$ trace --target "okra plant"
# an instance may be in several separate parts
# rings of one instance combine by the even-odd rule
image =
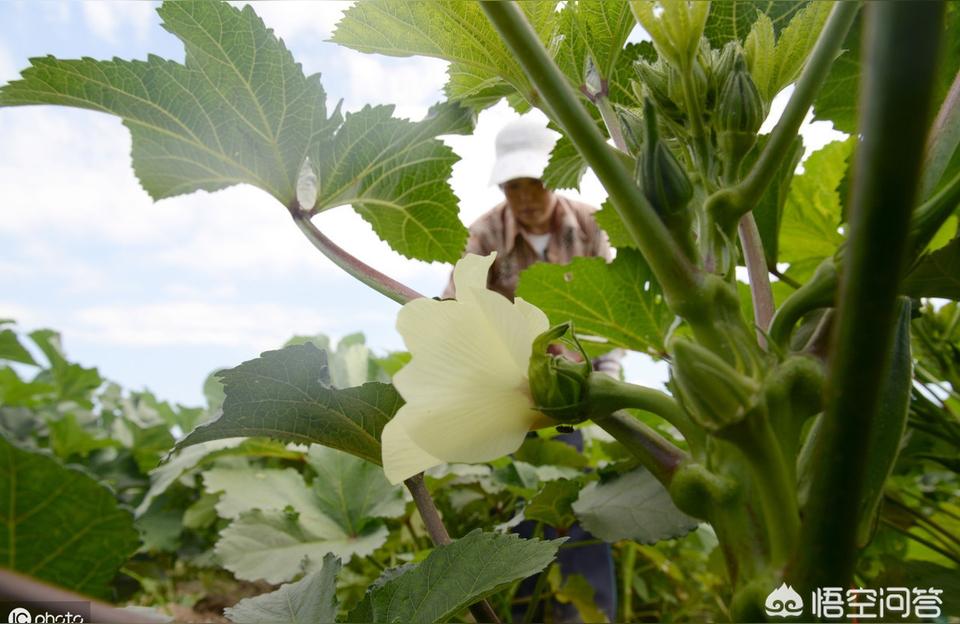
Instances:
[[[960,83],[955,82],[960,8],[941,2],[903,3],[638,0],[507,2],[359,0],[338,23],[332,41],[366,53],[433,56],[450,62],[446,97],[419,123],[393,117],[390,106],[328,111],[319,77],[307,75],[251,9],[213,2],[165,2],[158,12],[187,50],[184,64],[151,57],[146,61],[37,58],[21,77],[0,89],[0,106],[57,104],[119,115],[133,136],[133,170],[154,199],[251,183],[270,193],[314,247],[361,281],[402,305],[398,326],[413,357],[394,379],[340,390],[316,380],[322,355],[302,345],[270,353],[224,374],[226,397],[221,418],[190,433],[178,447],[229,437],[258,435],[334,447],[384,467],[389,479],[406,483],[438,548],[416,571],[391,572],[369,590],[351,620],[446,620],[468,605],[483,622],[501,617],[482,599],[548,564],[558,544],[473,534],[451,542],[420,472],[442,463],[492,461],[519,448],[528,429],[596,423],[623,445],[645,469],[637,485],[663,493],[649,498],[667,525],[630,527],[610,538],[670,539],[708,522],[717,535],[733,591],[728,613],[734,621],[763,621],[766,595],[784,582],[799,591],[850,584],[858,554],[875,534],[884,491],[917,401],[911,346],[911,319],[936,310],[911,304],[922,298],[959,298],[960,238],[946,228],[960,200]],[[538,107],[562,134],[544,177],[551,188],[575,188],[589,166],[610,196],[596,217],[619,252],[613,262],[579,258],[568,266],[536,265],[523,274],[514,304],[483,288],[490,259],[466,258],[457,265],[458,301],[432,301],[344,252],[310,220],[321,211],[351,205],[393,249],[413,259],[456,262],[467,240],[447,178],[455,156],[436,137],[471,131],[475,114],[504,98],[519,112]],[[640,351],[670,363],[668,393],[610,377],[547,351],[558,340],[588,357],[615,347]],[[803,148],[798,131],[809,109],[852,136],[808,157],[803,175],[795,175]],[[475,590],[417,611],[412,605],[431,572],[472,581]],[[515,568],[484,577],[475,568],[496,547]],[[770,134],[759,134],[775,96],[792,84],[790,97]],[[325,560],[310,582],[332,584],[334,562]],[[649,40],[626,43],[638,23]],[[460,363],[455,346],[477,357]],[[307,591],[306,580],[279,591]]]

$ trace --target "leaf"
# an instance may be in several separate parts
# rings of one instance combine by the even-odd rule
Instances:
[[[569,265],[554,265],[539,262],[521,273],[517,295],[542,309],[553,325],[573,320],[577,334],[590,334],[609,339],[609,347],[619,347],[656,354],[664,353],[664,337],[674,317],[664,303],[660,288],[647,265],[638,251],[624,248],[619,250],[617,257],[610,265],[601,258],[576,258]]]
[[[329,524],[332,531],[336,529],[319,507],[313,493],[304,480],[302,475],[292,468],[281,469],[259,468],[240,464],[239,466],[217,466],[203,472],[204,490],[210,494],[220,493],[220,497],[215,507],[221,518],[236,520],[241,514],[257,509],[263,511],[283,511],[289,507],[297,514],[318,516]]]
[[[299,207],[296,184],[316,166],[315,205],[302,206],[314,212],[349,203],[372,225],[375,231],[399,253],[424,260],[453,261],[460,256],[468,233],[457,218],[457,202],[447,182],[456,155],[436,138],[437,134],[470,132],[473,121],[471,112],[454,104],[439,105],[424,121],[416,123],[391,117],[393,106],[368,107],[343,119],[338,107],[327,117],[326,95],[317,74],[306,77],[286,47],[247,5],[241,10],[223,2],[165,2],[159,10],[165,28],[180,39],[186,48],[184,65],[149,54],[147,61],[36,58],[20,79],[0,88],[0,106],[54,104],[83,108],[117,115],[131,132],[133,166],[139,181],[152,198],[159,199],[201,190],[214,191],[238,184],[251,184],[269,193],[288,209]]]
[[[580,0],[573,2],[567,2],[560,13],[560,25],[562,36],[555,57],[558,66],[570,80],[575,88],[585,83],[585,68],[589,59],[603,81],[612,77],[627,38],[636,25],[636,21],[626,0],[606,0],[600,3],[593,0]]]
[[[140,545],[130,511],[119,506],[112,491],[79,469],[63,466],[47,453],[20,449],[0,436],[0,514],[4,527],[0,534],[0,567],[16,571],[82,594],[100,598],[110,597],[109,584],[121,566]]]
[[[772,78],[776,68],[775,55],[775,37],[773,25],[769,17],[763,14],[759,14],[744,42],[744,56],[752,78],[762,98],[768,102],[776,95],[771,86]]]
[[[86,457],[93,451],[100,449],[119,446],[117,442],[107,437],[98,437],[81,425],[73,413],[67,413],[56,419],[48,419],[47,424],[49,431],[49,442],[51,450],[60,458],[65,460],[74,455]]]
[[[576,521],[571,505],[578,497],[580,490],[580,485],[575,481],[564,479],[560,479],[547,482],[541,490],[523,509],[525,519],[541,521],[550,526],[561,529],[566,529]]]
[[[901,286],[901,292],[912,297],[934,297],[955,300],[960,300],[960,238],[954,238],[949,244],[922,257],[915,267],[905,278]]]
[[[403,515],[405,508],[402,489],[389,483],[380,467],[340,451],[316,445],[310,447],[307,462],[318,474],[312,485],[318,507],[348,534],[355,536],[363,532],[373,518],[391,518]]]
[[[579,497],[572,507],[583,527],[592,534],[608,542],[630,539],[648,544],[681,536],[697,528],[699,521],[685,514],[676,508],[667,491],[651,473],[642,467],[603,483],[591,483],[582,490]]]
[[[610,245],[618,249],[626,247],[636,248],[636,244],[613,205],[608,200],[603,202],[600,210],[593,214],[597,223],[600,227],[608,236]]]
[[[765,258],[768,266],[775,266],[779,256],[779,240],[784,208],[795,173],[796,168],[803,154],[802,140],[798,135],[788,148],[792,153],[785,158],[778,171],[753,210],[754,215],[763,245]],[[764,135],[759,138],[757,146],[761,149],[769,139],[769,135]],[[749,165],[756,161],[751,159]],[[760,152],[754,151],[754,156]]]
[[[543,174],[543,180],[546,186],[551,189],[574,189],[579,190],[581,180],[588,167],[586,163],[569,138],[565,135],[561,135],[552,150]]]
[[[551,465],[578,468],[583,468],[587,466],[587,458],[574,447],[561,441],[536,437],[527,438],[513,456],[514,460],[540,466],[547,466]]]
[[[783,212],[779,240],[780,253],[777,261],[793,263],[798,261],[832,256],[844,238],[838,231],[842,218],[841,199],[837,191],[847,167],[847,161],[853,149],[853,138],[845,141],[834,141],[811,155],[804,163],[804,173],[793,177]]]
[[[444,104],[433,107],[425,120],[417,123],[392,117],[394,106],[367,106],[355,113],[348,113],[334,139],[314,157],[321,186],[314,211],[350,204],[393,249],[407,257],[430,261],[436,260],[452,262],[459,258],[467,241],[467,231],[458,217],[458,202],[447,181],[459,156],[437,139],[437,135],[470,133],[475,119],[470,109],[454,104]]]
[[[402,404],[402,399],[391,384],[375,383],[340,390],[331,387],[325,352],[308,343],[262,353],[260,357],[220,373],[226,396],[221,417],[195,430],[177,445],[178,449],[203,441],[233,437],[264,436],[287,442],[316,443],[342,450],[379,465],[381,461],[379,437],[383,427]]]
[[[36,366],[38,365],[32,356],[22,345],[19,341],[15,332],[10,329],[2,329],[0,332],[0,360],[6,360]]]
[[[549,541],[523,540],[514,534],[485,533],[477,529],[452,543],[435,548],[423,562],[373,588],[349,616],[348,621],[423,623],[445,622],[471,604],[494,593],[513,582],[539,572],[552,561],[563,539]]]
[[[855,134],[857,126],[858,83],[863,70],[860,58],[862,11],[853,24],[843,44],[843,53],[834,62],[814,103],[814,119],[831,121],[836,129],[849,134]],[[934,98],[935,110],[939,107],[960,67],[960,7],[950,1],[946,6],[944,42],[944,51],[937,73]],[[924,190],[930,189],[925,183]]]
[[[482,107],[493,104],[492,91],[505,95],[514,89],[527,98],[531,97],[532,88],[516,58],[507,48],[485,16],[479,4],[465,0],[438,0],[434,2],[407,2],[403,0],[375,0],[355,4],[344,13],[331,38],[333,42],[362,52],[401,56],[422,55],[450,61],[449,76],[445,91],[451,99]],[[558,18],[554,2],[525,2],[521,6],[542,42],[548,42],[552,39]]]
[[[181,40],[186,50],[185,65],[149,55],[147,61],[60,60],[50,57],[34,59],[21,78],[0,90],[0,105],[55,104],[85,108],[121,116],[133,137],[133,166],[145,190],[155,199],[201,190],[214,191],[239,183],[250,183],[265,190],[286,206],[294,200],[297,174],[312,145],[331,135],[338,122],[337,113],[328,120],[325,107],[326,96],[317,76],[306,77],[282,42],[269,31],[248,5],[241,10],[219,2],[166,2],[158,9],[164,28]]]
[[[333,555],[328,554],[324,558],[320,568],[294,583],[287,584],[274,591],[242,600],[232,607],[225,609],[224,614],[228,619],[236,624],[259,624],[263,622],[290,624],[319,624],[335,621],[337,613],[336,578],[342,563]]]
[[[776,33],[786,26],[793,15],[807,4],[805,1],[789,0],[715,0],[711,5],[704,32],[712,47],[716,49],[722,48],[724,44],[730,41],[742,41],[746,38],[759,14],[766,15],[770,20]]]
[[[221,536],[215,547],[215,552],[226,569],[234,573],[237,578],[245,580],[264,580],[274,584],[288,581],[302,572],[311,572],[320,567],[325,556],[331,554],[347,560],[354,555],[363,557],[371,554],[386,541],[388,531],[383,525],[359,537],[351,537],[342,532],[337,525],[328,519],[313,515],[297,516],[280,511],[262,511],[256,510],[244,513],[221,532]]]
[[[553,598],[562,603],[572,603],[580,616],[582,622],[603,623],[609,622],[607,615],[599,608],[594,598],[595,589],[582,574],[569,574],[564,579],[559,566],[553,566],[548,573],[548,580],[553,593]]]
[[[774,64],[775,69],[768,85],[770,99],[784,87],[796,80],[804,66],[808,57],[820,34],[834,3],[819,1],[807,3],[801,10],[797,11],[778,37],[775,53]]]

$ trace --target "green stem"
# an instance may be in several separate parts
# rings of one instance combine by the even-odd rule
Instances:
[[[592,413],[600,416],[624,409],[640,409],[659,416],[672,425],[681,433],[691,448],[698,451],[704,447],[704,432],[692,422],[685,412],[673,398],[665,393],[654,389],[618,380],[603,373],[591,373],[588,382],[588,399]]]
[[[960,71],[955,76],[950,88],[933,122],[926,147],[926,155],[923,168],[924,172],[921,187],[921,198],[926,199],[933,190],[946,170],[960,140]]]
[[[851,578],[856,558],[856,533],[863,510],[862,500],[866,485],[868,445],[863,444],[863,432],[873,431],[880,408],[880,391],[890,366],[898,317],[897,292],[907,250],[910,215],[917,198],[944,13],[944,2],[902,3],[867,3],[864,25],[864,71],[860,91],[858,135],[863,138],[857,150],[850,204],[850,229],[839,294],[822,431],[822,461],[815,466],[798,549],[788,579],[801,593],[815,586],[846,586]]]
[[[542,594],[547,582],[548,570],[544,570],[539,575],[532,591],[531,598],[523,617],[522,624],[529,624],[532,622]]]
[[[517,5],[512,2],[482,2],[481,7],[550,109],[550,116],[555,118],[607,190],[614,206],[645,258],[663,289],[666,302],[674,312],[683,317],[688,310],[695,310],[700,302],[700,275],[675,242],[617,155],[618,150],[611,149],[565,77],[544,48]]]
[[[593,421],[616,439],[640,460],[641,464],[651,472],[664,486],[668,486],[677,469],[689,456],[657,433],[651,428],[624,411],[618,411],[611,414],[593,417]]]
[[[344,250],[327,237],[313,224],[308,213],[295,206],[288,208],[295,223],[310,243],[339,267],[361,282],[397,303],[404,304],[423,295],[369,266]]]
[[[753,209],[771,182],[776,178],[781,164],[790,154],[789,143],[796,137],[800,126],[828,73],[830,67],[840,52],[842,44],[859,8],[859,2],[836,2],[796,84],[794,91],[767,143],[750,171],[738,185],[720,190],[707,200],[707,212],[712,212],[720,226],[732,228],[743,214]]]
[[[745,261],[748,271],[754,314],[754,318],[757,329],[758,342],[762,349],[766,350],[767,346],[764,332],[768,329],[775,310],[773,295],[762,241],[753,213],[749,212],[741,218],[739,226],[739,234]]]
[[[828,258],[823,261],[814,274],[809,280],[787,298],[776,311],[769,325],[769,336],[773,342],[783,348],[787,347],[790,336],[794,327],[804,315],[816,309],[832,305],[838,280],[834,259]]]
[[[691,133],[697,164],[704,187],[709,190],[714,184],[710,176],[711,152],[703,122],[703,115],[696,95],[692,77],[692,66],[680,68],[682,79],[682,87],[688,118],[691,123]]]
[[[911,233],[911,257],[916,258],[922,254],[939,229],[955,210],[960,202],[960,171],[936,194],[916,208],[910,227]]]

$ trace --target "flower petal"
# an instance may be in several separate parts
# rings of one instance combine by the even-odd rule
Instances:
[[[467,254],[456,263],[453,274],[453,278],[456,292],[456,299],[463,302],[469,299],[468,289],[485,289],[487,285],[488,273],[496,257],[496,252],[492,252],[486,256],[481,256],[473,254]]]
[[[390,483],[397,484],[431,467],[444,463],[443,461],[434,457],[413,443],[398,417],[399,413],[384,426],[381,434],[382,458],[384,472]]]

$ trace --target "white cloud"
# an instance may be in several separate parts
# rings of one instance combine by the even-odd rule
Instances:
[[[252,348],[257,349],[274,348],[295,333],[316,333],[332,326],[331,320],[318,316],[316,309],[283,305],[255,303],[249,304],[231,304],[206,301],[174,300],[155,303],[92,306],[79,309],[70,320],[70,328],[63,328],[74,339],[121,346],[150,347],[155,346],[202,345]]]
[[[307,2],[284,0],[273,0],[268,2],[262,1],[247,2],[231,1],[232,5],[240,7],[248,3],[263,20],[266,26],[273,29],[276,35],[287,41],[298,39],[324,39],[328,38],[345,10],[354,3],[350,2],[328,0]]]
[[[14,61],[12,56],[5,46],[0,43],[0,84],[4,84],[13,80],[19,77],[19,68]]]
[[[394,58],[360,53],[346,48],[339,48],[338,52],[346,65],[349,77],[346,99],[347,106],[352,110],[358,109],[365,104],[397,104],[396,116],[419,120],[425,115],[430,105],[443,99],[442,88],[447,79],[446,70],[447,62],[437,59],[424,57]]]
[[[156,3],[152,2],[139,2],[99,0],[81,3],[85,20],[89,28],[97,35],[109,42],[116,43],[120,34],[127,35],[132,34],[137,40],[142,41],[147,38],[150,30],[155,24],[159,23],[159,19],[155,11]]]

